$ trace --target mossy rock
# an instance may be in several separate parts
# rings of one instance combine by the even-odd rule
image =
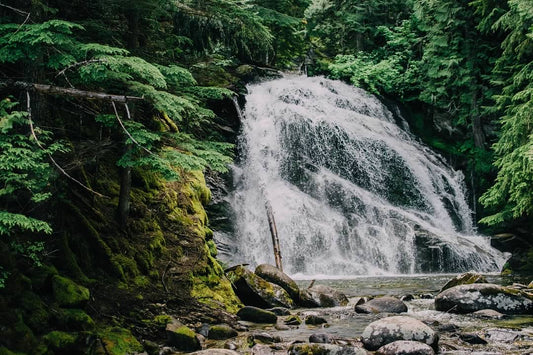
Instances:
[[[97,349],[96,354],[109,355],[121,355],[138,353],[143,351],[143,347],[135,337],[131,333],[128,329],[117,327],[112,327],[97,331],[98,335],[102,342],[104,349],[101,348]]]
[[[28,291],[22,294],[20,298],[20,303],[21,307],[24,311],[24,318],[27,325],[34,331],[38,333],[42,333],[48,326],[50,315],[46,309],[47,307],[41,299],[34,292]]]
[[[467,272],[457,276],[450,280],[443,286],[439,292],[443,292],[445,290],[455,286],[462,285],[477,283],[487,283],[486,277],[481,274],[474,272]]]
[[[223,340],[235,337],[238,335],[238,332],[227,324],[217,324],[219,325],[214,325],[209,328],[208,337],[210,339],[219,340]]]
[[[0,346],[0,355],[17,355],[17,353],[13,352],[5,347],[4,346]]]
[[[249,321],[257,323],[270,323],[275,324],[277,321],[277,316],[272,312],[261,309],[256,307],[250,306],[245,306],[237,312],[237,316],[243,320]]]
[[[59,327],[63,329],[80,331],[85,330],[91,330],[95,328],[95,324],[92,318],[84,311],[80,309],[59,309],[55,315],[55,319]]]
[[[241,266],[238,266],[228,271],[227,276],[234,288],[235,292],[242,302],[246,305],[262,308],[269,308],[278,307],[293,308],[294,302],[287,292],[282,287],[267,281]]]
[[[166,328],[167,340],[168,345],[173,346],[182,351],[193,351],[201,349],[201,345],[194,331],[186,326],[175,323],[171,323],[173,324],[168,324]]]
[[[291,315],[287,317],[284,322],[287,325],[299,325],[302,323],[301,318],[297,315]]]
[[[76,353],[77,343],[78,337],[78,333],[74,333],[59,331],[53,331],[42,337],[43,341],[49,348],[54,353],[58,353],[65,354],[72,353],[72,354]]]
[[[88,289],[82,286],[77,284],[71,280],[67,278],[58,275],[54,275],[52,281],[52,288],[55,300],[60,306],[69,307],[81,307],[85,305],[89,299],[90,293]]]

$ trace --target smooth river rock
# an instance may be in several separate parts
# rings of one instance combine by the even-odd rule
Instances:
[[[362,337],[362,341],[366,349],[374,351],[387,344],[400,340],[409,340],[421,342],[430,346],[436,350],[439,337],[430,327],[418,320],[407,316],[393,316],[378,320],[368,325],[363,332]]]
[[[377,350],[376,355],[434,355],[435,351],[427,344],[416,341],[395,341],[381,347]]]
[[[272,312],[261,309],[256,307],[250,306],[245,306],[237,312],[237,315],[240,319],[257,323],[270,323],[275,324],[277,321],[277,316]]]
[[[322,285],[317,285],[300,291],[300,304],[305,307],[329,307],[344,306],[348,304],[348,300],[345,294],[334,289],[328,286]]]
[[[366,313],[368,314],[373,313],[400,313],[407,312],[408,308],[404,302],[394,297],[380,297],[371,300],[363,304],[357,305],[355,307],[355,313]]]
[[[228,271],[226,275],[232,284],[236,294],[245,305],[258,307],[261,308],[268,308],[279,307],[292,308],[294,305],[294,301],[282,287],[267,281],[248,270],[242,266],[238,266]]]
[[[300,290],[298,286],[295,281],[276,267],[268,264],[262,264],[257,266],[255,270],[255,274],[264,279],[283,288],[289,295],[294,301],[298,301],[299,297]]]
[[[533,313],[533,301],[520,291],[493,284],[470,284],[452,287],[440,293],[435,299],[435,309],[439,311],[458,313],[470,313],[485,309],[491,309],[504,314],[529,314]]]

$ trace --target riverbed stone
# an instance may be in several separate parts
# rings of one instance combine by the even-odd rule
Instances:
[[[237,315],[240,319],[257,323],[270,323],[275,324],[277,321],[277,316],[273,312],[267,311],[257,307],[249,306],[245,306],[237,312]]]
[[[309,315],[305,317],[305,324],[310,325],[318,325],[327,323],[327,321],[325,318],[315,315]]]
[[[420,342],[430,345],[433,349],[437,349],[439,336],[431,328],[419,320],[406,316],[393,316],[378,320],[368,325],[363,332],[362,337],[362,341],[366,349],[374,351],[385,345],[398,340],[411,340]]]
[[[434,355],[435,351],[427,344],[415,341],[406,341],[400,340],[385,345],[381,347],[376,351],[376,355]]]
[[[450,288],[440,293],[435,299],[435,309],[439,311],[458,313],[470,313],[485,309],[491,309],[506,314],[529,314],[533,313],[533,301],[520,291],[493,284],[481,284],[477,284],[461,285]]]
[[[502,319],[506,316],[505,315],[497,311],[490,309],[485,309],[474,312],[472,315],[478,318],[485,319]]]
[[[288,308],[280,307],[276,307],[272,308],[266,309],[271,312],[279,316],[286,316],[291,314],[289,309]]]
[[[201,345],[194,331],[186,326],[179,323],[170,323],[166,325],[167,344],[176,348],[183,351],[193,351],[201,349]]]
[[[248,306],[253,306],[261,308],[271,308],[276,307],[293,308],[294,302],[288,293],[280,286],[269,282],[248,270],[243,266],[237,266],[227,272],[227,277],[231,282],[236,294],[243,303]]]
[[[289,295],[294,301],[298,301],[300,291],[298,286],[295,281],[276,267],[272,265],[266,264],[259,264],[255,270],[255,274],[264,279],[272,283],[282,287]]]
[[[408,308],[404,302],[394,297],[387,297],[383,297],[375,298],[363,304],[355,306],[355,313],[364,313],[368,314],[375,313],[400,313],[407,312]]]
[[[300,291],[300,305],[306,307],[327,307],[346,306],[348,303],[348,299],[345,294],[325,285],[316,285],[312,287]]]
[[[227,324],[219,324],[210,326],[207,337],[209,339],[219,340],[223,340],[235,337],[238,335],[238,332]]]
[[[474,272],[468,272],[458,275],[450,280],[443,286],[439,292],[443,292],[445,290],[455,286],[462,285],[477,283],[487,283],[486,277],[481,274]]]
[[[482,338],[478,335],[473,333],[462,333],[458,335],[461,340],[470,344],[480,344],[482,345],[487,344],[487,341]]]
[[[329,344],[324,344],[314,343],[310,344],[306,343],[297,343],[290,346],[288,354],[291,355],[367,355],[368,353],[365,349],[351,346],[344,346]]]
[[[326,333],[313,333],[315,334],[311,334],[309,338],[309,343],[317,343],[328,344],[332,343],[334,339],[333,340],[332,336]]]

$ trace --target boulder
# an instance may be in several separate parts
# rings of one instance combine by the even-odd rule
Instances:
[[[460,335],[459,333],[459,338],[463,341],[470,344],[479,344],[483,345],[487,344],[487,341],[482,338],[478,335],[473,333],[461,333]]]
[[[435,308],[439,311],[458,313],[470,313],[485,309],[491,309],[506,314],[529,314],[533,313],[533,301],[520,291],[493,284],[481,284],[477,284],[461,285],[450,288],[440,293],[435,299]]]
[[[219,340],[223,340],[235,337],[238,335],[238,332],[227,324],[217,324],[219,325],[214,325],[210,327],[209,326],[209,330],[207,334],[207,338],[210,339]]]
[[[272,283],[282,287],[289,295],[294,301],[298,301],[300,291],[298,286],[295,281],[276,267],[268,264],[262,264],[257,266],[255,270],[255,274],[264,279]]]
[[[327,320],[322,317],[315,315],[307,315],[305,319],[305,324],[310,325],[318,325],[327,323]]]
[[[344,346],[329,344],[321,344],[315,343],[311,344],[305,343],[297,343],[290,346],[288,354],[291,355],[367,355],[368,353],[365,349],[349,346]]]
[[[334,339],[331,336],[331,335],[324,333],[313,333],[315,334],[311,334],[309,338],[309,343],[318,343],[327,344],[332,343]]]
[[[184,351],[193,351],[201,349],[201,345],[194,331],[186,326],[179,323],[173,322],[166,325],[167,344],[171,346],[175,347],[179,350]]]
[[[427,344],[416,341],[407,341],[402,340],[396,341],[385,345],[381,347],[376,351],[376,355],[434,355],[435,351]]]
[[[391,343],[398,340],[411,340],[420,342],[430,345],[433,349],[437,349],[438,340],[438,336],[430,327],[418,320],[407,316],[394,316],[378,320],[368,325],[363,332],[362,337],[362,342],[366,348],[373,351],[378,349],[384,345]]]
[[[237,266],[227,272],[227,277],[231,282],[236,294],[243,303],[248,306],[252,306],[262,308],[269,308],[278,307],[291,308],[294,306],[294,302],[287,292],[282,287],[267,281],[241,266]]]
[[[59,305],[65,307],[70,307],[77,308],[82,307],[89,301],[90,293],[88,289],[84,287],[77,284],[71,280],[67,278],[58,275],[54,275],[52,279],[52,287],[54,298]]]
[[[467,272],[457,276],[450,280],[443,286],[439,292],[443,292],[445,290],[455,286],[462,285],[477,283],[487,283],[486,278],[482,275],[478,273],[474,272]]]
[[[302,322],[299,316],[297,315],[291,315],[287,317],[284,322],[287,325],[300,325]]]
[[[250,306],[245,306],[237,312],[237,315],[240,319],[257,323],[270,323],[275,324],[277,321],[277,316],[272,312],[261,309],[256,307]]]
[[[247,340],[249,344],[268,344],[279,343],[283,341],[281,337],[272,335],[272,334],[265,332],[258,332],[249,335]]]
[[[322,285],[316,285],[312,287],[300,291],[300,302],[301,306],[308,307],[329,307],[344,306],[348,304],[348,300],[346,296],[342,293],[328,286]]]
[[[371,300],[363,304],[355,306],[355,312],[358,313],[400,313],[407,312],[408,308],[404,302],[394,297],[379,297]]]

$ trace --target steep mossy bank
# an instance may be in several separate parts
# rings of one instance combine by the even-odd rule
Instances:
[[[58,207],[61,228],[53,238],[50,254],[42,266],[37,267],[11,256],[7,261],[9,270],[15,270],[9,277],[0,297],[0,354],[20,353],[43,354],[87,353],[116,354],[142,352],[144,342],[164,343],[165,327],[171,316],[186,324],[201,321],[232,320],[231,312],[236,312],[240,304],[215,257],[216,253],[204,206],[209,202],[210,194],[201,172],[185,173],[180,181],[166,182],[153,173],[135,169],[132,180],[131,213],[127,227],[122,229],[115,220],[116,197],[111,199],[83,197],[75,192],[77,200],[63,198]],[[118,180],[111,169],[98,182],[97,188],[108,196],[118,196]]]

